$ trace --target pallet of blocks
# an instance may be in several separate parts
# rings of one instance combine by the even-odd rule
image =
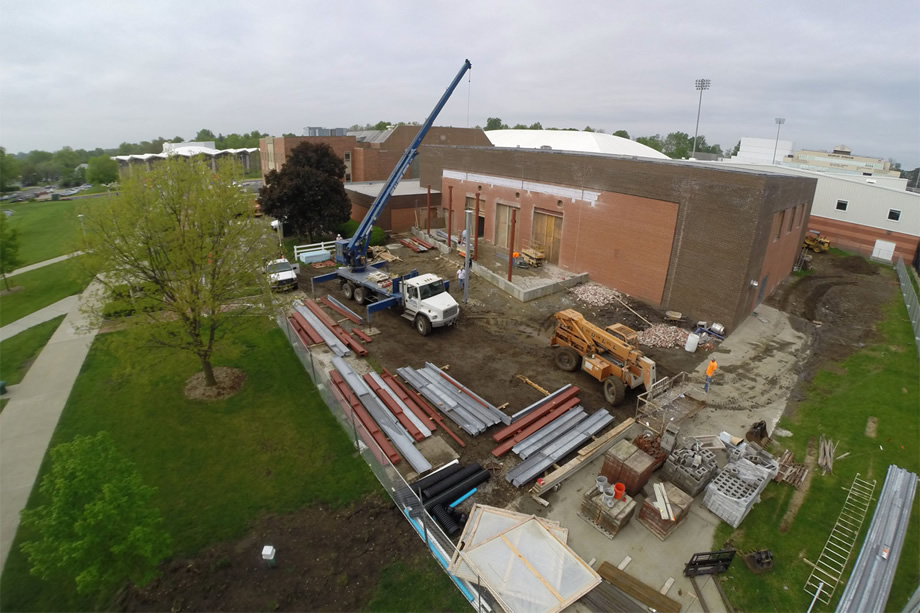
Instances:
[[[645,486],[654,471],[659,465],[656,459],[639,449],[631,442],[627,440],[621,440],[605,454],[605,460],[600,474],[607,477],[609,483],[622,482],[625,486],[626,493],[632,496],[637,495]]]
[[[636,519],[660,540],[664,542],[688,516],[693,499],[674,484],[667,482],[655,486],[655,496],[647,496]]]
[[[595,488],[591,488],[582,498],[578,515],[612,540],[621,528],[627,525],[634,514],[637,504],[634,499],[624,493],[620,499],[616,499],[611,496],[606,496]],[[605,498],[611,498],[611,505],[605,502]]]

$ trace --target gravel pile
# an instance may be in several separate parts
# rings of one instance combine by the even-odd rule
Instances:
[[[638,337],[639,343],[651,347],[668,348],[685,346],[689,333],[688,331],[672,325],[664,324],[655,324],[649,328],[639,332]]]
[[[569,290],[573,294],[581,301],[591,306],[604,306],[623,299],[623,295],[617,291],[606,287],[594,282],[587,282],[589,283],[580,284]]]

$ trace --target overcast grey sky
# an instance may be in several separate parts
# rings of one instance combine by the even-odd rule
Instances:
[[[470,85],[461,84],[439,118],[438,125],[474,126],[495,115],[509,124],[541,122],[545,126],[627,130],[632,137],[681,131],[693,135],[699,98],[693,80],[711,78],[711,89],[703,94],[700,135],[729,149],[743,136],[775,138],[775,117],[787,118],[779,138],[794,141],[796,148],[828,149],[844,143],[857,154],[896,159],[908,169],[920,166],[920,4],[916,0],[857,2],[607,2],[397,1],[361,2],[158,0],[146,2],[0,0],[0,145],[13,152],[41,149],[115,147],[120,143],[180,136],[189,140],[201,127],[225,134],[235,132],[301,133],[304,126],[342,127],[376,121],[422,121],[467,57],[474,63]]]

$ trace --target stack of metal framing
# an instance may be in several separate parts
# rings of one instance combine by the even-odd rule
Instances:
[[[430,402],[439,409],[471,436],[476,436],[491,426],[500,423],[511,424],[511,418],[445,373],[439,367],[427,362],[424,369],[415,369],[407,367],[397,369],[397,373]]]
[[[918,479],[917,475],[891,464],[888,470],[885,482],[879,496],[878,503],[861,550],[837,607],[836,612],[884,612],[903,544],[910,521],[910,516]]]
[[[604,409],[600,409],[593,414],[578,421],[561,431],[556,431],[553,437],[543,437],[540,441],[539,449],[528,449],[528,458],[515,467],[508,471],[505,478],[515,486],[520,487],[533,479],[574,450],[613,421],[613,416]],[[541,433],[542,429],[521,443]],[[552,423],[545,427],[552,427]]]
[[[342,376],[354,392],[361,403],[401,454],[411,465],[416,472],[421,473],[431,470],[432,466],[424,456],[415,448],[413,439],[396,418],[384,405],[360,376],[341,357],[334,357],[332,361],[335,368]]]

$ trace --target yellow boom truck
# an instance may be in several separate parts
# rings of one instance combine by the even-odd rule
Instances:
[[[634,389],[642,385],[649,391],[656,380],[656,364],[639,350],[637,333],[629,327],[618,323],[605,328],[601,328],[587,321],[581,313],[571,309],[555,312],[556,326],[550,345],[558,348],[554,362],[559,369],[572,372],[580,368],[603,383],[605,399],[614,407],[623,401],[626,387]]]

